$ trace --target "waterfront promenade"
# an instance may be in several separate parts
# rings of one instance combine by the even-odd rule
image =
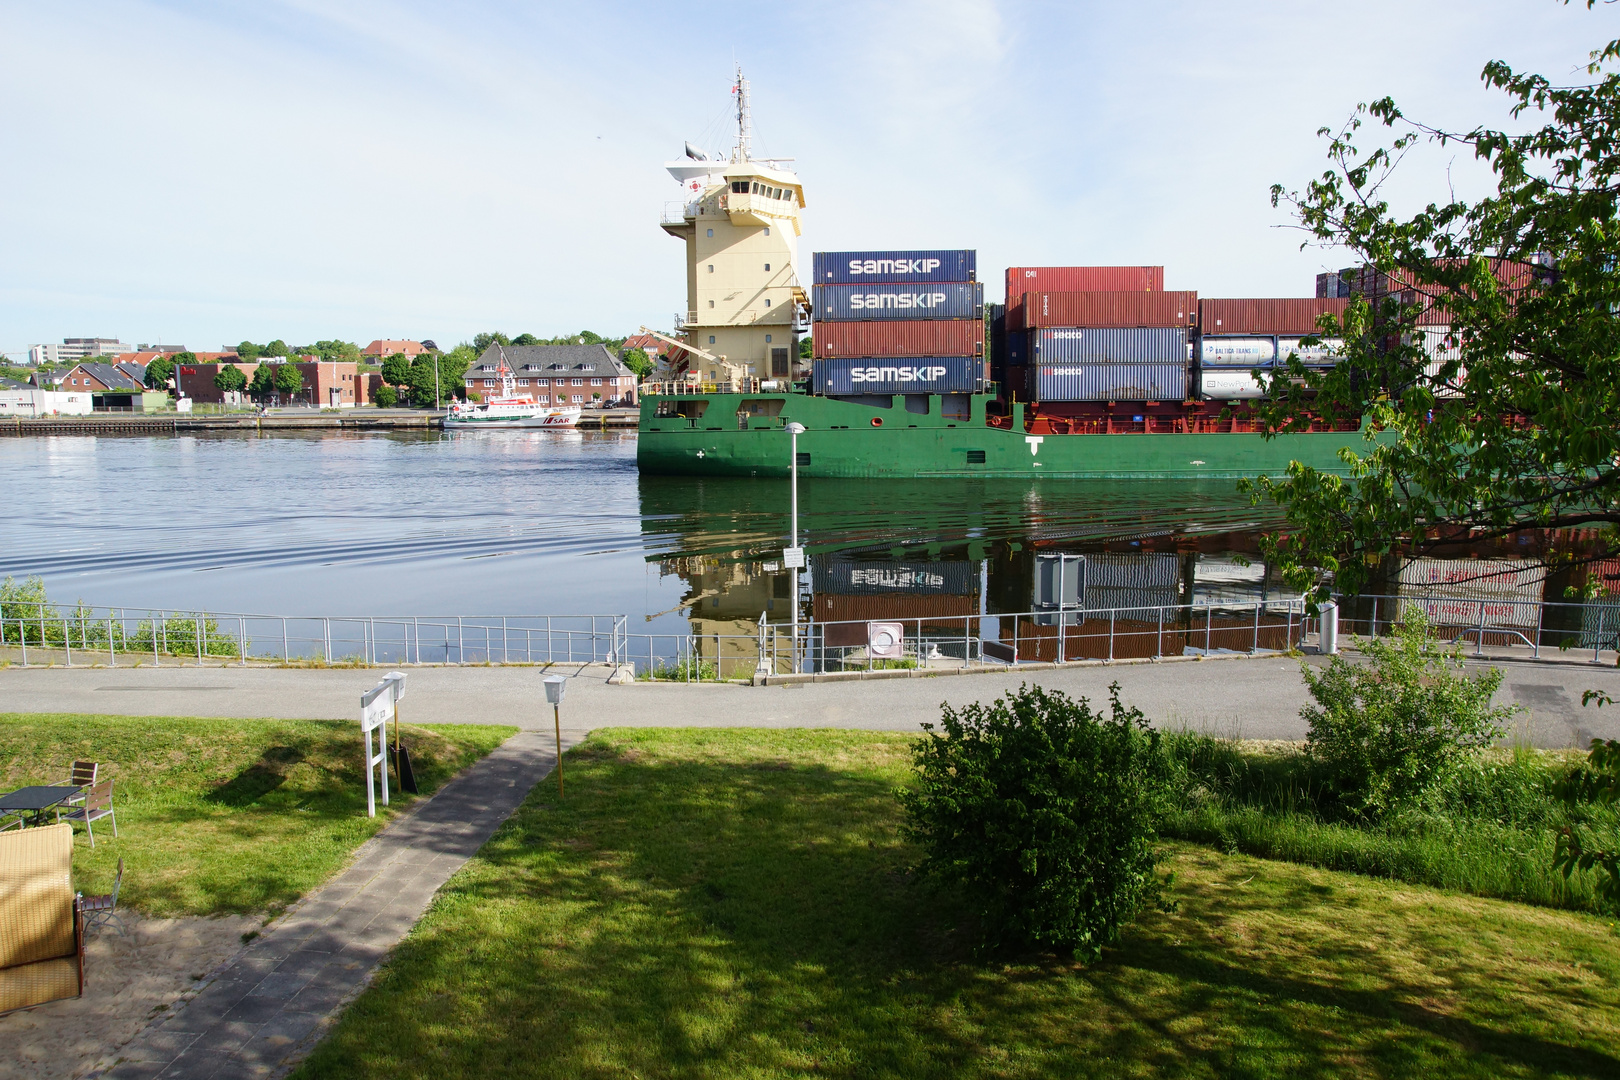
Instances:
[[[940,705],[988,701],[1024,682],[1106,702],[1108,684],[1119,681],[1123,698],[1161,728],[1194,730],[1234,738],[1300,740],[1306,732],[1299,710],[1310,701],[1295,661],[1278,655],[1154,663],[1115,663],[940,677],[754,687],[724,684],[608,684],[605,666],[507,667],[412,667],[400,715],[408,723],[494,723],[549,730],[553,722],[540,683],[548,673],[573,675],[561,718],[565,729],[576,734],[608,726],[816,726],[909,731],[938,718]],[[378,681],[382,668],[310,669],[217,667],[0,669],[0,696],[5,711],[197,716],[355,719],[360,694]],[[1583,691],[1598,688],[1620,699],[1620,669],[1581,663],[1506,661],[1499,699],[1523,706],[1514,735],[1544,747],[1585,747],[1592,737],[1620,738],[1620,708],[1581,707]]]

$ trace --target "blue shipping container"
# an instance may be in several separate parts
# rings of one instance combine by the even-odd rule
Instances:
[[[1042,365],[1081,363],[1141,362],[1188,364],[1192,356],[1185,328],[1126,328],[1092,329],[1053,328],[1031,332],[1035,352],[1030,362]]]
[[[1030,340],[1028,331],[1008,331],[1005,337],[1006,356],[1002,359],[1007,366],[1024,366],[1030,362]]]
[[[853,358],[818,359],[813,362],[814,387],[818,394],[833,396],[846,396],[870,393],[964,393],[976,391],[985,377],[985,361],[980,357],[932,357],[899,359]]]
[[[1187,394],[1187,368],[1184,363],[1122,362],[1099,363],[1095,362],[1048,364],[1043,362],[1036,368],[1035,393],[1038,400],[1047,402],[1070,401],[1183,401]]]
[[[982,319],[983,315],[983,284],[968,282],[911,284],[816,285],[813,290],[814,318],[819,321],[936,320]]]
[[[819,252],[813,254],[813,284],[910,283],[939,282],[970,282],[976,280],[976,250],[928,250],[922,251]]]

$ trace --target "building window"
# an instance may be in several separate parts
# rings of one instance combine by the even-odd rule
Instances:
[[[547,404],[549,401],[549,397],[546,395],[541,395],[537,397],[537,403],[542,404]]]
[[[585,381],[581,378],[576,378],[572,380],[572,385],[577,386],[583,386]]]
[[[483,385],[486,387],[492,387],[494,384],[494,380],[490,379],[483,380]]]
[[[577,404],[583,402],[583,395],[572,395],[572,402]]]
[[[528,379],[516,379],[516,385],[521,386],[528,386],[529,384]]]
[[[709,228],[707,231],[707,236],[711,238],[713,237],[714,233],[713,229]]]
[[[708,343],[712,345],[716,343],[715,335],[710,335],[708,339]]]
[[[714,273],[714,265],[709,263],[707,268],[709,273]]]
[[[764,302],[764,306],[768,308],[771,306],[771,298],[766,298]]]
[[[764,229],[764,235],[768,237],[770,234],[770,227],[766,226]]]
[[[601,386],[603,381],[599,378],[594,378],[590,381],[592,386]]]
[[[764,266],[765,273],[771,271],[771,265],[767,262]]]
[[[715,301],[711,299],[708,302],[708,307],[712,310],[715,306]]]
[[[767,334],[765,338],[766,343],[772,343],[772,334]]]

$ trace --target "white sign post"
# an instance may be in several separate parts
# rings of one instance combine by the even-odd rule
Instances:
[[[389,805],[388,773],[386,758],[387,724],[394,714],[395,708],[396,688],[403,689],[403,679],[388,677],[361,696],[361,724],[363,739],[368,811],[368,816],[375,817],[377,780],[373,770],[380,770],[381,798],[383,806]],[[380,729],[375,754],[372,745],[372,733]]]

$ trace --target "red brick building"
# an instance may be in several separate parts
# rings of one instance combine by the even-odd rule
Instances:
[[[295,364],[303,378],[303,389],[290,398],[282,394],[281,405],[304,404],[319,408],[345,408],[367,404],[371,399],[369,381],[358,373],[355,362],[322,361],[310,356],[293,359],[262,361],[273,366],[288,363]],[[177,392],[199,403],[225,403],[225,393],[215,386],[214,377],[225,364],[215,362],[178,365],[175,374]],[[234,363],[250,383],[261,362],[238,361]]]

